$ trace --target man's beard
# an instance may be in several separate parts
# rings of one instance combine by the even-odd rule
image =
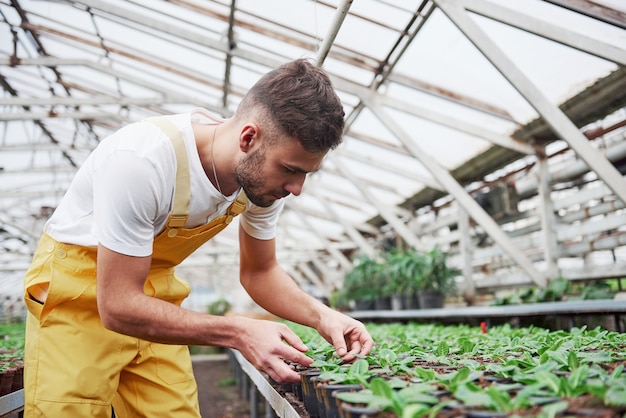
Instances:
[[[265,148],[262,146],[256,151],[248,155],[236,165],[234,172],[237,182],[243,189],[250,201],[257,206],[264,207],[269,207],[274,203],[275,199],[267,199],[263,198],[262,193],[266,183],[261,175],[261,171],[266,159]],[[283,196],[286,192],[282,191],[276,195]]]

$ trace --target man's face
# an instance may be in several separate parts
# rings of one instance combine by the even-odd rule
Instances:
[[[318,170],[326,153],[311,153],[303,149],[297,140],[289,140],[270,145],[262,143],[259,147],[247,154],[235,167],[235,175],[238,182],[245,192],[249,200],[257,206],[266,207],[270,206],[277,200],[290,194],[299,195],[302,189],[307,173]]]

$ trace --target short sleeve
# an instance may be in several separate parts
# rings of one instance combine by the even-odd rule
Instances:
[[[275,238],[279,216],[284,207],[285,201],[283,198],[275,202],[270,207],[264,208],[248,203],[249,207],[241,216],[240,223],[244,230],[251,236],[257,239],[264,240],[269,240]]]
[[[131,150],[117,150],[99,162],[94,174],[94,208],[92,232],[99,242],[109,249],[124,254],[134,256],[147,256],[151,254],[155,231],[155,225],[159,220],[159,214],[163,212],[167,213],[168,208],[162,207],[163,202],[171,202],[171,197],[163,186],[164,173],[150,159]]]

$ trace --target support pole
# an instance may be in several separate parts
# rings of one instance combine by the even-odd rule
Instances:
[[[557,263],[558,255],[558,251],[556,231],[556,224],[557,220],[554,211],[554,205],[551,196],[551,190],[550,185],[551,181],[547,158],[545,151],[545,147],[537,147],[537,159],[539,171],[538,188],[540,200],[539,208],[541,220],[541,225],[544,243],[544,259],[546,263],[546,271],[549,280],[558,277],[559,273]]]
[[[459,218],[458,223],[460,236],[459,239],[459,243],[462,267],[461,267],[464,279],[463,297],[469,306],[473,306],[476,298],[476,290],[473,278],[472,257],[472,246],[470,238],[470,230],[469,226],[470,220],[468,213],[461,207],[459,207]]]
[[[626,180],[602,153],[590,145],[588,140],[558,106],[552,103],[543,93],[515,64],[479,26],[470,17],[464,5],[471,3],[467,0],[434,0],[443,12],[525,99],[533,107],[552,129],[557,136],[566,142],[576,153],[613,191],[618,198],[626,203]]]
[[[328,33],[319,48],[315,63],[318,67],[322,67],[331,47],[352,4],[352,0],[343,0],[338,6]]]

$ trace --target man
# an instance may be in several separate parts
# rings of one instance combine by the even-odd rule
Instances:
[[[306,60],[298,60],[279,67],[262,77],[246,94],[232,118],[221,121],[200,108],[189,114],[152,118],[123,128],[101,142],[77,173],[66,194],[46,226],[25,281],[25,299],[28,309],[25,356],[25,413],[27,417],[110,417],[112,404],[118,417],[199,417],[197,392],[187,345],[216,345],[238,349],[252,364],[279,382],[299,381],[299,376],[287,362],[309,365],[313,360],[306,356],[307,346],[282,323],[239,317],[210,316],[179,307],[191,288],[173,274],[175,266],[240,214],[240,282],[258,304],[278,316],[315,328],[346,362],[369,353],[374,343],[362,323],[331,309],[300,290],[276,262],[274,241],[277,219],[287,195],[299,195],[307,174],[318,170],[326,153],[341,142],[344,112],[326,74]]]

